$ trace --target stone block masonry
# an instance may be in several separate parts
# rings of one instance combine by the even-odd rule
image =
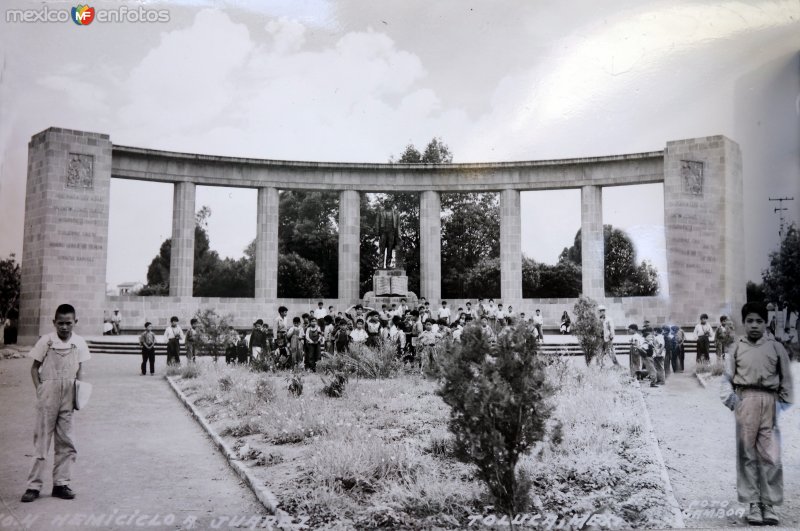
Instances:
[[[105,290],[112,145],[108,135],[57,128],[50,128],[32,137],[29,146],[28,175],[26,194],[23,256],[21,264],[22,276],[19,340],[21,344],[32,343],[41,334],[53,329],[52,322],[56,308],[60,303],[69,303],[76,307],[79,322],[75,332],[82,334],[101,333],[106,299]]]
[[[432,165],[277,161],[170,152],[112,145],[108,135],[53,128],[32,136],[29,151],[22,271],[20,343],[31,343],[41,334],[52,330],[53,313],[59,303],[72,303],[78,310],[77,334],[100,335],[104,311],[120,305],[126,322],[151,320],[161,326],[173,313],[187,319],[199,308],[206,307],[233,314],[239,327],[254,318],[274,316],[279,304],[306,306],[308,301],[277,299],[279,190],[334,190],[340,196],[338,294],[333,305],[342,310],[359,299],[360,193],[393,191],[420,192],[420,293],[435,306],[441,301],[441,193],[474,191],[500,193],[501,295],[503,302],[527,313],[540,306],[548,321],[557,322],[561,312],[575,304],[572,299],[534,300],[521,298],[521,190],[581,188],[583,293],[606,305],[618,324],[646,319],[689,326],[704,311],[715,321],[722,312],[735,318],[745,297],[741,154],[737,144],[722,136],[668,142],[665,151],[564,160]],[[105,297],[110,177],[174,183],[170,297]],[[605,297],[602,187],[663,182],[669,289],[668,296],[618,300]],[[251,299],[193,298],[195,187],[199,185],[258,188],[255,297]]]

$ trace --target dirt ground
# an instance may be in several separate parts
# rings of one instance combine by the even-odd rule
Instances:
[[[137,356],[95,355],[86,365],[87,380],[93,383],[94,388],[89,407],[74,414],[74,429],[78,454],[71,485],[77,496],[73,501],[50,497],[52,482],[48,471],[41,497],[32,503],[20,503],[32,461],[35,395],[30,375],[31,359],[0,359],[0,402],[2,406],[2,425],[0,429],[0,529],[132,529],[144,527],[151,529],[209,529],[216,519],[233,516],[262,517],[267,513],[250,490],[242,484],[196,422],[192,419],[163,378],[163,358],[158,358],[157,376],[140,376]]]
[[[737,502],[735,460],[735,425],[733,413],[723,406],[719,398],[718,377],[711,378],[704,389],[693,374],[694,364],[687,358],[686,372],[669,376],[666,386],[653,389],[646,386],[642,388],[677,500],[683,509],[687,528],[747,527],[742,517],[726,515],[732,509],[747,510],[746,506]],[[800,409],[796,406],[783,414],[780,421],[784,475],[784,505],[775,508],[783,526],[795,529],[800,528]],[[792,363],[795,393],[800,383],[800,363]],[[716,510],[714,516],[710,518],[710,509]]]

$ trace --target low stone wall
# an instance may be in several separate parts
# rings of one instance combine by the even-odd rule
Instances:
[[[288,307],[290,318],[316,308],[319,300],[323,301],[326,308],[332,304],[337,311],[343,311],[350,305],[349,301],[337,299],[314,299],[304,298],[278,299],[273,302],[258,301],[250,298],[172,297],[109,296],[106,300],[108,316],[118,307],[123,317],[123,328],[141,328],[146,320],[152,322],[156,329],[167,326],[172,315],[178,316],[182,323],[186,323],[200,308],[210,308],[221,314],[233,315],[233,325],[239,328],[250,327],[255,320],[260,318],[271,325],[277,315],[277,308],[282,305]],[[672,323],[669,311],[669,299],[660,297],[627,297],[623,298],[609,298],[602,302],[607,308],[607,313],[619,329],[625,329],[630,322],[641,324],[646,318],[653,324]],[[527,316],[533,316],[536,308],[541,310],[546,328],[558,328],[563,310],[567,310],[571,318],[575,318],[573,308],[578,299],[574,298],[555,299],[526,299],[511,302],[516,313],[525,312]],[[477,299],[447,299],[448,306],[454,314],[459,307],[465,307],[468,300],[475,306]],[[686,326],[695,323],[674,323]],[[506,304],[502,299],[494,299],[498,302]]]

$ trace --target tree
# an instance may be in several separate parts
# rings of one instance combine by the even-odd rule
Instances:
[[[537,262],[525,256],[522,263],[522,289],[524,298],[578,298],[582,289],[582,282],[581,267],[567,260],[561,261],[554,265],[550,265]]]
[[[278,273],[278,297],[285,297],[299,296],[311,298],[323,298],[324,280],[324,275],[317,264],[293,252],[279,256]]]
[[[766,302],[765,288],[763,283],[756,283],[749,280],[746,285],[746,302]]]
[[[3,338],[4,328],[6,319],[18,315],[21,284],[21,273],[20,266],[15,260],[15,254],[11,253],[8,258],[0,261],[0,338]]]
[[[480,298],[500,298],[500,262],[498,257],[492,258],[486,257],[467,269],[451,272],[449,284],[450,290],[442,293],[448,298],[463,297],[467,293],[469,297]]]
[[[629,236],[622,230],[609,225],[604,225],[604,271],[605,291],[608,296],[618,297],[631,296],[648,296],[657,295],[659,289],[657,271],[648,261],[642,261],[638,266],[635,261],[635,249]],[[580,266],[582,261],[581,242],[581,229],[576,234],[572,247],[563,249],[558,262],[568,261]]]
[[[786,232],[779,249],[770,253],[770,266],[762,272],[764,289],[767,300],[774,302],[783,302],[788,303],[790,311],[797,311],[800,307],[800,232],[793,222]]]
[[[194,317],[198,319],[198,332],[196,340],[198,355],[207,355],[214,356],[215,361],[220,354],[224,354],[226,348],[231,342],[232,338],[237,337],[235,331],[232,327],[233,316],[229,314],[221,316],[214,310],[209,308],[202,309],[198,309]]]
[[[420,163],[435,164],[452,163],[453,159],[452,153],[447,145],[438,137],[434,137],[427,145],[423,153],[422,153],[411,143],[406,146],[400,157],[396,160],[390,156],[389,163]]]
[[[499,297],[500,272],[499,259],[500,254],[499,237],[500,229],[499,196],[494,193],[451,193],[442,195],[442,207],[443,211],[441,240],[442,272],[442,293],[444,298],[484,297]],[[482,295],[466,289],[466,277],[486,275],[490,284],[480,290]],[[488,263],[496,263],[497,267],[493,272],[486,270]],[[497,286],[496,292],[490,289],[493,285]],[[486,262],[495,258],[495,262]]]
[[[281,255],[289,255],[293,253],[302,258],[316,264],[322,275],[322,292],[318,295],[302,295],[308,296],[332,298],[338,296],[338,217],[339,207],[337,194],[328,192],[284,191],[280,195],[279,220],[279,251]]]
[[[543,361],[537,352],[536,339],[528,326],[511,327],[501,332],[494,345],[478,325],[468,325],[463,331],[460,343],[449,343],[446,355],[441,357],[441,383],[437,393],[451,409],[448,427],[455,437],[454,454],[460,461],[477,465],[477,475],[487,486],[497,508],[511,519],[528,508],[531,481],[515,468],[519,458],[529,451],[545,434],[545,423],[553,410],[548,401],[555,389],[546,381]]]
[[[584,353],[586,363],[587,367],[602,346],[603,335],[602,324],[598,316],[597,303],[592,299],[581,295],[578,301],[573,308],[574,321],[572,321],[572,334],[577,337]]]
[[[209,206],[203,206],[197,212],[195,216],[194,247],[193,295],[198,297],[207,296],[218,296],[213,280],[215,272],[219,265],[220,258],[217,252],[210,249],[210,243],[207,231],[207,221],[211,214]],[[147,273],[147,284],[139,295],[168,295],[170,281],[171,239],[165,239],[160,248],[159,253],[150,263]]]

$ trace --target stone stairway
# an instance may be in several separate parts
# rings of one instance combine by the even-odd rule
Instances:
[[[138,343],[138,336],[108,336],[86,337],[91,354],[122,354],[141,355],[141,349]],[[540,344],[540,351],[549,354],[560,354],[582,356],[583,352],[575,336],[545,335],[544,342]],[[619,355],[628,355],[629,349],[625,335],[615,337],[615,352]],[[685,351],[687,356],[696,354],[696,341],[687,339],[685,343]],[[166,355],[166,343],[156,343],[156,356]],[[714,352],[713,343],[710,350]]]

